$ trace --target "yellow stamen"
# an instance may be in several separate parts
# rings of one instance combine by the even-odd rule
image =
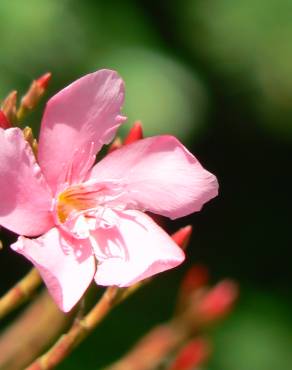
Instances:
[[[56,211],[59,219],[61,223],[64,223],[70,214],[72,212],[77,211],[83,211],[95,207],[97,203],[96,199],[91,192],[86,191],[86,189],[80,186],[72,187],[67,189],[63,192],[59,194],[57,201]]]

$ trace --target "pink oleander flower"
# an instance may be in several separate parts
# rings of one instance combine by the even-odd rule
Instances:
[[[114,137],[119,126],[126,118],[120,114],[124,98],[124,83],[115,71],[101,70],[85,76],[71,84],[51,98],[46,107],[41,126],[37,160],[19,128],[0,129],[0,225],[20,235],[12,249],[23,255],[32,262],[39,271],[53,298],[63,311],[68,311],[78,302],[93,279],[100,285],[128,286],[140,280],[176,266],[184,260],[184,254],[166,232],[162,229],[144,212],[149,211],[175,219],[199,210],[205,202],[217,195],[218,184],[215,176],[204,169],[197,160],[174,136],[158,136],[139,140],[114,151],[94,165],[96,155],[103,145],[109,143]]]

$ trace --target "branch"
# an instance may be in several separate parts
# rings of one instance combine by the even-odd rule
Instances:
[[[166,323],[155,327],[140,340],[124,357],[108,367],[104,370],[143,370],[156,369],[170,352],[178,348],[186,339],[188,335],[185,330],[182,330],[180,326],[173,320]]]
[[[81,320],[76,320],[67,333],[60,337],[53,347],[26,368],[26,370],[47,370],[55,368],[61,361],[65,359],[80,342],[84,340],[111,310],[119,302],[121,302],[120,295],[123,294],[123,289],[119,289],[118,287],[108,287],[101,298],[91,311]]]
[[[36,297],[13,323],[7,327],[0,337],[0,370],[16,370],[23,369],[51,345],[55,342],[61,333],[68,329],[72,322],[73,315],[77,314],[75,310],[66,315],[58,309],[46,290],[36,296]]]
[[[41,283],[41,279],[39,274],[36,269],[33,268],[30,272],[3,296],[0,299],[0,319],[1,319],[13,310],[20,306],[24,302],[34,293],[36,289]]]
[[[152,277],[127,288],[119,288],[115,286],[112,286],[106,289],[102,297],[90,312],[81,320],[76,320],[67,333],[60,337],[60,339],[43,355],[37,359],[30,365],[25,370],[48,370],[53,369],[67,357],[79,343],[85,339],[95,328],[113,308],[132,294],[142,286],[148,283],[152,279]],[[192,231],[192,227],[188,226],[181,229],[171,236],[179,246],[186,246]]]

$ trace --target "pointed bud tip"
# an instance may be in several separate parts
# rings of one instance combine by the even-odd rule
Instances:
[[[130,144],[134,142],[143,138],[143,132],[142,125],[141,121],[135,121],[133,125],[128,134],[124,140],[124,145]]]
[[[194,228],[190,225],[186,225],[188,226],[183,227],[177,231],[171,236],[175,243],[183,249],[186,249],[188,245],[193,229]]]
[[[20,106],[17,112],[17,117],[19,122],[20,121],[26,116],[28,112],[34,109],[38,104],[41,98],[42,98],[46,91],[49,82],[51,77],[51,73],[46,73],[37,79],[32,82],[27,91],[24,95],[21,100]]]
[[[40,87],[44,89],[48,89],[47,88],[52,76],[52,73],[50,72],[48,72],[44,74],[36,80],[36,82],[38,85]]]
[[[16,91],[18,90],[12,90],[8,95],[5,100],[13,100],[13,101],[17,99],[18,92]]]
[[[10,92],[4,100],[2,104],[2,109],[4,112],[6,108],[10,108],[11,106],[15,106],[17,101],[18,93],[16,90],[14,90]]]

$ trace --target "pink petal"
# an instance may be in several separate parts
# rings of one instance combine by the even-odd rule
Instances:
[[[120,113],[124,98],[124,85],[122,80],[115,71],[108,70],[102,70],[86,75],[59,92],[49,100],[43,117],[40,136],[39,149],[39,162],[49,184],[55,192],[58,182],[64,181],[64,175],[70,177],[70,182],[83,181],[84,177],[94,161],[95,155],[103,144],[109,143],[113,138],[119,126],[125,119]],[[79,172],[82,167],[82,173]]]
[[[139,211],[129,211],[120,212],[120,220],[118,228],[98,229],[96,235],[96,239],[97,245],[95,249],[97,256],[104,254],[109,256],[106,258],[100,259],[95,278],[96,283],[102,285],[116,285],[121,287],[130,285],[158,273],[175,267],[184,261],[184,253],[174,242],[168,234],[162,229],[147,215]]]
[[[40,169],[29,145],[24,139],[22,131],[17,128],[11,128],[6,130],[0,129],[0,225],[18,234],[23,234],[29,236],[36,236],[48,230],[53,224],[53,222],[50,210],[52,201],[52,197],[49,189],[43,177]]]
[[[23,237],[19,237],[18,241],[11,246],[14,250],[23,255],[32,262],[39,271],[49,291],[59,308],[65,312],[69,312],[82,296],[92,280],[95,272],[95,260],[92,255],[90,245],[83,241],[75,239],[67,240],[62,237],[57,228],[53,228],[38,239],[28,239]]]
[[[218,194],[218,185],[216,177],[204,169],[198,161],[175,137],[169,136],[158,136],[141,140],[117,150],[108,155],[94,167],[91,176],[98,181],[112,180],[123,186],[126,193],[124,200],[134,207],[136,202],[137,207],[172,218],[178,218],[200,210],[202,205]]]

